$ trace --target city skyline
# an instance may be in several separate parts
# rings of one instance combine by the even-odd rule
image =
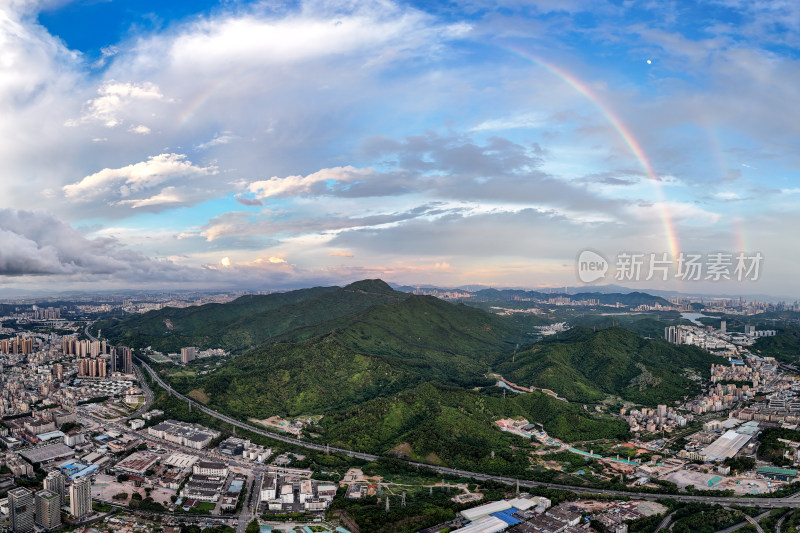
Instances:
[[[609,2],[476,1],[456,6],[447,3],[306,1],[279,5],[245,2],[111,2],[14,0],[0,10],[0,38],[6,59],[0,89],[5,177],[0,184],[0,290],[146,287],[287,288],[377,278],[408,285],[577,286],[576,259],[581,250],[594,249],[611,262],[620,254],[763,254],[758,280],[682,283],[652,279],[626,284],[636,290],[660,289],[702,294],[799,296],[792,268],[800,259],[788,231],[798,218],[797,111],[786,104],[798,98],[797,23],[800,7],[721,0],[691,6]]]

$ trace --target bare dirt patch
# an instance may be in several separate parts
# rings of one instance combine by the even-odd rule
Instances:
[[[426,461],[433,464],[442,464],[442,460],[439,458],[437,454],[433,453],[430,454],[426,456]]]
[[[188,393],[188,396],[204,404],[210,403],[210,397],[203,390],[199,389],[195,389]]]
[[[403,457],[410,458],[413,453],[410,443],[403,443],[391,449],[390,449],[388,453],[395,455],[399,457]]]

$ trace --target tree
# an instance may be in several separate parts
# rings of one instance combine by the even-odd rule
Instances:
[[[257,533],[260,531],[260,527],[257,519],[253,519],[248,525],[245,531],[245,533]]]

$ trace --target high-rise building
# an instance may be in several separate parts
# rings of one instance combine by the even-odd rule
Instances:
[[[61,526],[60,507],[60,500],[59,495],[47,489],[44,489],[36,493],[35,500],[35,523],[49,530]]]
[[[105,353],[105,341],[101,341],[91,341],[89,348],[89,352],[92,357],[96,357]]]
[[[194,347],[185,347],[181,349],[181,363],[185,364],[192,361],[196,358],[196,352]]]
[[[112,349],[112,372],[121,372],[127,374],[133,373],[131,350],[129,347],[119,346]]]
[[[687,330],[680,326],[670,326],[665,328],[665,340],[673,344],[683,344],[686,340],[686,336]]]
[[[59,497],[59,506],[63,506],[66,501],[66,477],[58,471],[53,471],[48,474],[44,481],[44,488],[58,495]]]
[[[64,355],[76,355],[78,342],[76,338],[68,336],[64,336],[62,339],[62,348]]]
[[[57,380],[62,381],[63,381],[63,365],[59,363],[55,363],[53,369],[54,367],[54,373]]]
[[[726,333],[726,322],[725,320],[721,320],[720,323],[720,332],[722,333]]]
[[[677,328],[674,326],[670,326],[665,328],[665,340],[670,343],[677,344]]]
[[[34,531],[34,498],[32,493],[25,488],[20,487],[8,491],[8,501],[11,530],[16,533],[30,533]]]
[[[71,485],[69,490],[70,498],[70,513],[76,518],[81,518],[88,515],[92,512],[91,485],[91,478],[87,476],[78,479]]]
[[[79,359],[78,363],[79,377],[94,377],[103,378],[107,377],[107,367],[105,358],[101,357],[95,358],[83,358]]]

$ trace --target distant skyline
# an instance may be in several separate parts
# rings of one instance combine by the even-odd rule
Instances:
[[[290,288],[376,278],[408,285],[579,286],[575,263],[581,250],[593,249],[611,261],[620,253],[759,253],[764,257],[758,281],[642,281],[624,284],[635,290],[662,289],[690,293],[800,297],[796,271],[800,256],[794,231],[800,221],[800,77],[800,4],[727,0],[677,2],[550,0],[471,0],[466,2],[314,1],[289,2],[108,0],[11,0],[0,7],[0,161],[0,289],[71,290],[198,288]]]

